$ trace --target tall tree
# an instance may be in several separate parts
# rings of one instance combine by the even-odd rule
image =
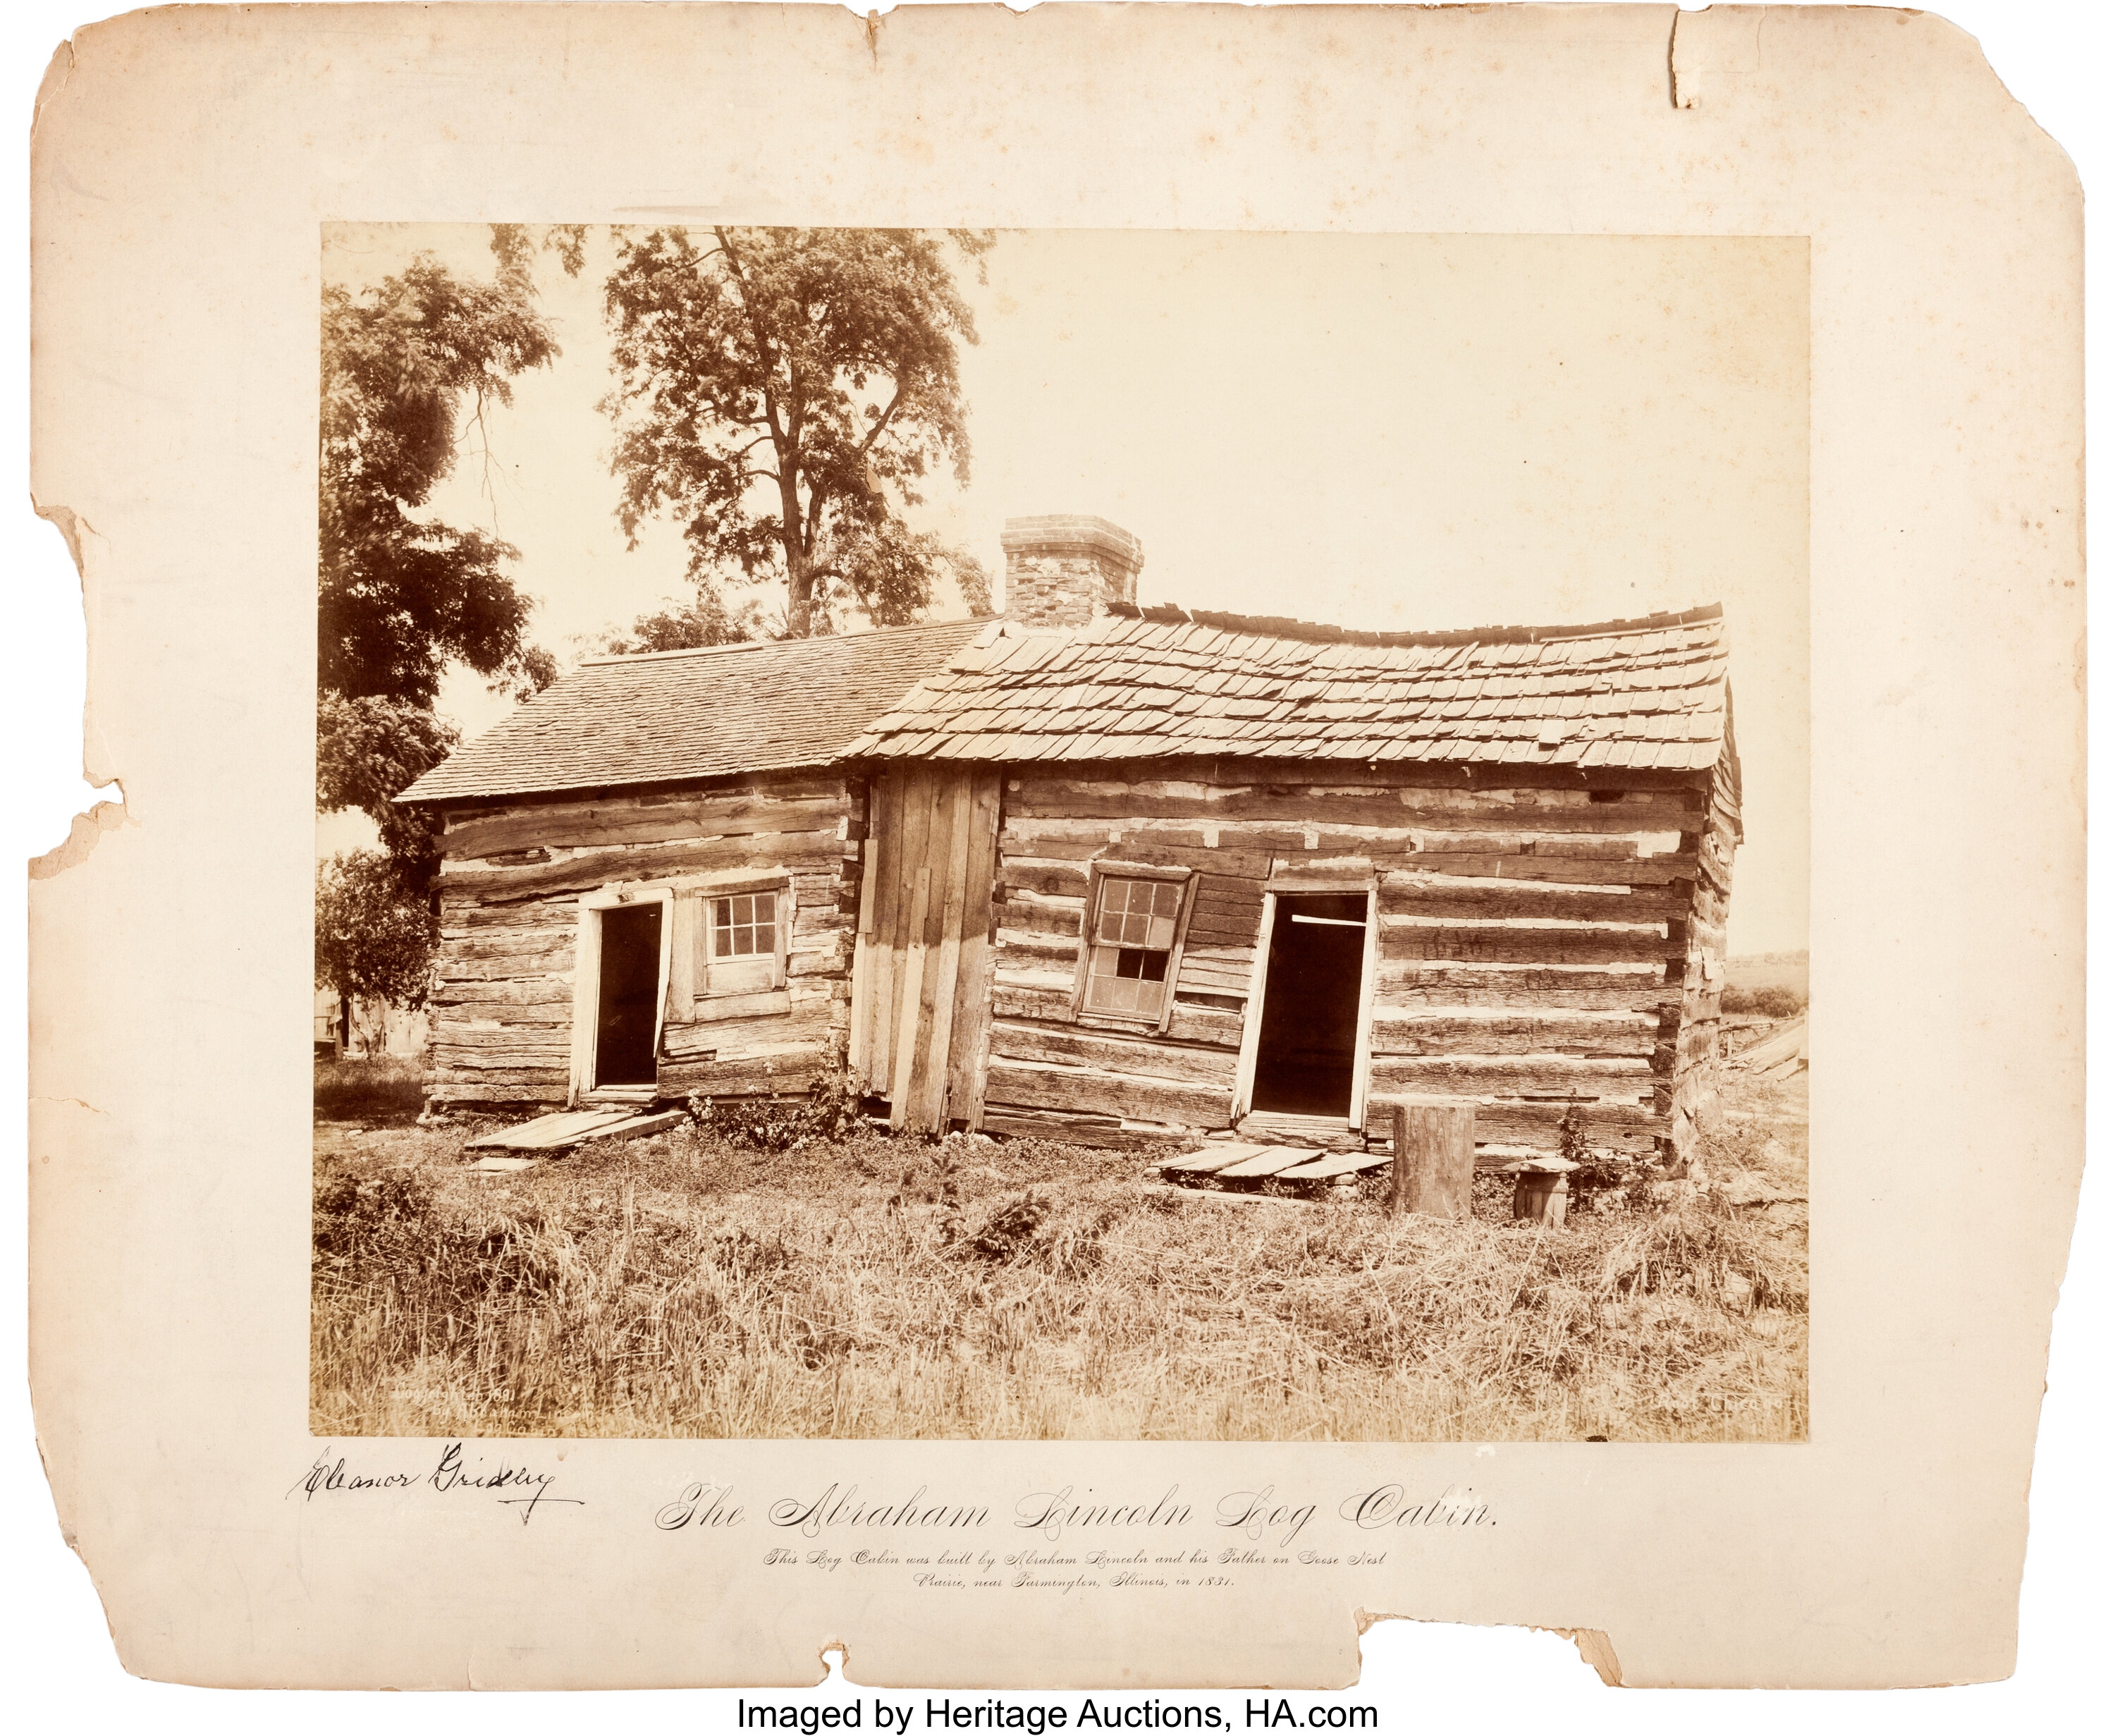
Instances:
[[[633,542],[644,520],[664,513],[682,526],[691,577],[707,598],[728,577],[781,589],[788,636],[831,631],[853,607],[879,626],[910,621],[930,602],[937,581],[951,578],[975,612],[989,611],[989,579],[975,559],[903,524],[902,510],[920,503],[924,479],[943,468],[967,482],[970,451],[958,371],[958,344],[977,342],[973,317],[950,269],[950,250],[982,269],[989,232],[718,227],[701,234],[674,227],[622,237],[604,299],[619,382],[603,405],[618,431],[612,467],[623,485],[619,520]]]
[[[430,708],[447,664],[458,660],[490,679],[534,682],[533,652],[524,635],[530,609],[505,571],[517,551],[486,532],[450,526],[422,513],[435,487],[455,466],[465,418],[480,422],[489,406],[512,402],[513,376],[548,364],[559,352],[551,329],[534,305],[534,292],[519,232],[505,228],[494,236],[500,269],[492,282],[467,282],[424,253],[398,275],[362,292],[327,287],[323,305],[319,517],[319,669],[320,690],[352,699],[377,695]]]
[[[325,813],[357,807],[375,820],[387,855],[344,859],[319,885],[318,979],[323,981],[326,910],[360,912],[333,939],[332,987],[354,982],[401,1005],[415,975],[405,963],[422,935],[431,948],[430,884],[438,852],[432,826],[391,799],[454,747],[458,733],[434,710],[443,673],[457,661],[523,696],[551,679],[555,661],[525,637],[530,606],[507,572],[517,551],[493,535],[442,523],[429,510],[434,489],[456,464],[464,428],[512,398],[512,379],[559,353],[552,330],[537,310],[531,264],[539,246],[556,251],[570,272],[580,269],[580,232],[495,226],[491,240],[497,267],[492,281],[470,280],[421,253],[401,273],[361,291],[328,285],[323,295],[319,434],[318,807]]]
[[[318,865],[314,934],[314,971],[317,985],[338,994],[341,1037],[349,1039],[355,1003],[378,999],[390,1005],[414,1009],[423,1004],[429,990],[430,963],[438,939],[438,924],[428,899],[406,897],[402,875],[395,859],[380,851],[360,851],[337,855]]]

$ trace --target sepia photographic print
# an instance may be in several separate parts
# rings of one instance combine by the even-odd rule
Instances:
[[[1798,1442],[1807,1437],[1808,250],[1802,238],[332,223],[323,243],[311,1427],[323,1435]]]
[[[53,61],[34,119],[34,499],[78,563],[89,644],[82,747],[99,804],[31,867],[30,1356],[38,1453],[128,1671],[241,1687],[601,1688],[814,1684],[842,1651],[842,1692],[1344,1686],[1381,1620],[1561,1633],[1612,1683],[1862,1688],[1997,1680],[2013,1668],[2034,1458],[2085,1149],[2081,197],[2071,165],[1964,35],[1932,15],[1854,7],[1114,7],[669,6],[178,8],[83,29]]]

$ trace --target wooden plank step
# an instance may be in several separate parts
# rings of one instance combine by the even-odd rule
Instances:
[[[530,1157],[487,1156],[469,1167],[466,1173],[475,1175],[512,1174],[537,1167],[540,1160]]]
[[[1278,1175],[1291,1168],[1313,1160],[1318,1155],[1310,1150],[1291,1146],[1273,1146],[1216,1172],[1217,1179],[1257,1178]]]
[[[581,1137],[582,1142],[608,1137],[631,1138],[647,1136],[674,1126],[687,1118],[687,1113],[682,1109],[650,1114],[640,1114],[626,1120],[591,1130]]]
[[[493,1131],[466,1145],[465,1150],[505,1149],[547,1149],[553,1146],[569,1143],[590,1129],[629,1118],[637,1112],[628,1107],[566,1111],[539,1117],[528,1123]]]
[[[1333,1153],[1278,1172],[1278,1179],[1319,1180],[1381,1168],[1392,1163],[1392,1151],[1385,1149],[1377,1151]]]
[[[1273,1148],[1235,1141],[1220,1141],[1202,1151],[1172,1160],[1160,1165],[1162,1173],[1209,1173],[1222,1171]]]
[[[562,1150],[587,1141],[608,1137],[633,1137],[663,1130],[685,1119],[686,1112],[678,1110],[651,1114],[632,1108],[568,1113],[544,1117],[521,1126],[484,1137],[465,1146],[465,1150],[487,1150],[548,1152]]]

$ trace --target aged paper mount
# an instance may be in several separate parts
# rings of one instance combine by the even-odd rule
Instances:
[[[817,1646],[842,1641],[864,1681],[1013,1685],[1331,1683],[1352,1674],[1361,1614],[1585,1629],[1606,1671],[1627,1683],[1888,1685],[1991,1679],[2008,1669],[2025,1516],[2023,1490],[2081,1155],[2083,901],[2079,195],[2069,166],[1950,26],[1906,13],[1718,10],[1669,25],[1659,8],[1388,15],[928,11],[869,30],[831,13],[488,8],[143,15],[83,32],[53,65],[37,119],[37,499],[77,547],[93,624],[89,753],[127,792],[42,866],[33,903],[34,1358],[40,1436],[61,1516],[96,1578],[127,1666],[145,1675],[225,1684],[598,1686],[812,1681]],[[631,221],[1089,229],[1805,237],[1810,263],[1814,1343],[1808,1440],[1767,1446],[315,1440],[308,1431],[308,1098],[318,238],[328,222]],[[1067,1489],[1168,1533],[1139,1578],[1229,1584],[1010,1585],[1000,1571],[1064,1519]],[[965,1561],[858,1560],[837,1541],[863,1504],[943,1517]],[[123,983],[78,967],[88,935],[128,962]],[[198,1013],[141,1040],[140,999]]]

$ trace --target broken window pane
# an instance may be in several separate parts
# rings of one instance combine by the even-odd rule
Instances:
[[[1163,1007],[1168,967],[1182,895],[1181,882],[1108,878],[1099,883],[1085,1003],[1089,1011],[1157,1017]]]

